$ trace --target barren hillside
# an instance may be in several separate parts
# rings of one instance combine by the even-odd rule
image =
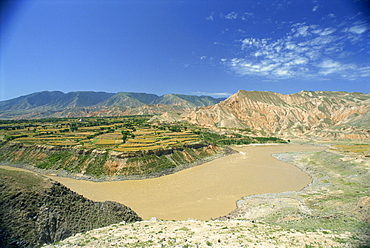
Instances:
[[[340,92],[314,92],[302,91],[296,94],[286,95],[271,92],[245,91],[241,90],[218,104],[206,107],[198,107],[185,117],[187,121],[209,127],[246,128],[263,132],[269,134],[273,134],[283,136],[288,138],[300,136],[305,137],[318,137],[330,139],[352,139],[365,140],[370,138],[369,129],[370,96],[368,94]]]

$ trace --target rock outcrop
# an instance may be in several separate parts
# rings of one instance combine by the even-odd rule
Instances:
[[[131,208],[115,202],[96,202],[89,200],[65,187],[59,183],[45,177],[27,172],[16,171],[0,169],[0,247],[38,247],[44,244],[49,244],[66,238],[75,234],[116,223],[125,222],[132,222],[142,220]]]
[[[330,139],[363,139],[365,140],[370,138],[370,124],[369,120],[370,104],[370,94],[339,92],[315,92],[303,91],[295,94],[285,95],[271,92],[247,91],[241,90],[218,104],[206,107],[197,107],[185,117],[187,121],[209,127],[246,128],[260,131],[269,134],[278,135],[286,137],[320,137]]]

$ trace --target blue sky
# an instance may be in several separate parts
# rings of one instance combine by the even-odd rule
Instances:
[[[287,94],[306,90],[353,91],[370,93],[370,12],[369,1],[339,0],[196,0],[39,0],[17,1],[3,1],[1,8],[1,64],[0,101],[39,91],[48,90],[72,91],[143,92],[161,95],[171,93],[205,95],[224,97],[241,90],[265,90]]]

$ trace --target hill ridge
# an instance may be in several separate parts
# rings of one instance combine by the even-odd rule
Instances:
[[[215,98],[208,96],[202,96],[174,94],[169,94],[161,96],[154,94],[147,93],[125,92],[112,93],[89,91],[77,91],[65,93],[58,91],[43,91],[33,93],[4,101],[0,101],[0,118],[6,119],[19,118],[63,117],[78,116],[84,117],[90,114],[95,115],[107,115],[103,112],[108,112],[114,115],[129,115],[141,113],[146,114],[153,114],[163,113],[172,108],[165,106],[173,106],[180,107],[179,111],[181,112],[185,109],[197,106],[207,106],[218,103],[224,98]],[[148,105],[156,105],[145,109],[147,112],[142,107]],[[115,110],[111,109],[119,108]]]

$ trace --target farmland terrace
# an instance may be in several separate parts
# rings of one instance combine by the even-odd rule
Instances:
[[[168,124],[152,123],[148,122],[151,116],[125,116],[123,117],[107,117],[103,118],[93,117],[81,119],[77,118],[56,118],[32,120],[5,120],[0,122],[0,161],[7,164],[48,173],[93,180],[114,180],[156,177],[186,168],[232,152],[229,148],[223,145],[274,142],[283,143],[283,140],[273,137],[253,137],[250,130],[229,130],[221,135],[185,122]]]

